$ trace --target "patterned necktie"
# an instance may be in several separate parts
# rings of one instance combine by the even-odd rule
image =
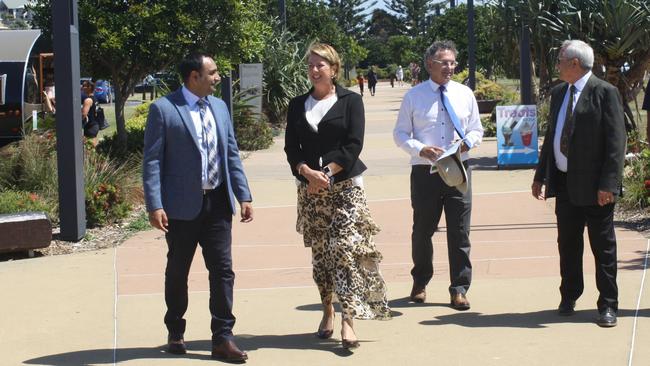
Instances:
[[[460,122],[447,97],[444,93],[445,89],[445,86],[441,85],[439,87],[441,100],[453,124],[456,131],[462,140],[466,137],[461,127]]]
[[[217,175],[217,150],[216,137],[209,119],[205,118],[206,114],[207,102],[203,97],[196,102],[199,106],[199,112],[202,126],[203,142],[207,152],[207,179],[210,186],[214,188],[216,187],[218,178]]]
[[[572,84],[570,88],[569,98],[566,110],[564,124],[560,140],[560,150],[562,154],[568,157],[569,141],[573,131],[574,123],[572,118],[573,114],[573,107],[574,95],[576,91],[576,87]]]

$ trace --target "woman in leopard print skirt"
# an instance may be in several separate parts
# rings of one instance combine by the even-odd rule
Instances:
[[[361,173],[367,168],[359,158],[363,143],[365,123],[364,109],[361,96],[336,84],[341,62],[336,51],[330,45],[313,43],[308,52],[308,75],[313,87],[308,93],[292,99],[289,105],[285,138],[285,153],[298,186],[298,208],[297,231],[303,235],[305,246],[312,248],[313,277],[318,287],[323,305],[323,316],[316,335],[321,338],[329,338],[333,335],[334,319],[333,301],[338,300],[342,309],[342,345],[347,348],[357,348],[359,344],[353,328],[353,319],[389,319],[391,315],[387,304],[386,287],[378,266],[382,258],[373,241],[373,236],[379,232],[379,228],[371,218],[366,201]]]

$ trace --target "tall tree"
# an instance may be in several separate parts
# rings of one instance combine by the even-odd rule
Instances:
[[[346,65],[354,65],[367,56],[367,50],[360,45],[356,38],[346,33],[336,21],[335,10],[324,3],[319,1],[303,0],[287,0],[287,29],[294,34],[299,35],[305,46],[312,41],[316,40],[330,44],[337,50]]]
[[[358,40],[361,39],[365,32],[366,19],[368,16],[367,10],[377,4],[377,0],[329,0],[328,4],[332,10],[339,26],[346,34],[351,36]]]
[[[368,22],[368,26],[367,37],[374,37],[385,41],[391,36],[400,35],[405,33],[405,28],[403,29],[402,24],[398,18],[382,9],[374,9],[370,19]]]
[[[265,33],[271,30],[259,18],[262,0],[215,0],[198,2],[193,0],[122,1],[104,0],[78,0],[79,20],[79,38],[82,67],[92,73],[95,78],[110,78],[115,88],[115,109],[118,144],[125,149],[127,141],[124,114],[124,106],[135,85],[147,75],[165,69],[174,64],[191,49],[199,49],[214,54],[218,64],[227,67],[244,59],[258,58],[263,50]],[[34,14],[34,24],[47,35],[51,34],[50,0],[36,0],[30,8]]]
[[[427,26],[435,7],[432,0],[384,0],[387,8],[395,13],[400,20],[404,23],[408,34],[413,37],[425,35]]]

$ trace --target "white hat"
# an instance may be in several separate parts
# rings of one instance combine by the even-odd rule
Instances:
[[[454,144],[451,149],[455,148],[455,152],[448,150],[435,162],[438,172],[443,181],[450,187],[454,187],[464,194],[467,192],[468,186],[468,175],[461,159],[460,144]]]

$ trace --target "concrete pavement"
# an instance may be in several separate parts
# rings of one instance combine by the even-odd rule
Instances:
[[[650,365],[650,349],[644,347],[650,340],[650,301],[645,282],[648,238],[618,227],[620,309],[618,327],[603,330],[595,325],[597,292],[593,275],[593,258],[588,249],[585,255],[585,290],[572,317],[557,317],[559,273],[552,202],[535,201],[528,193],[533,170],[495,170],[496,146],[492,138],[473,151],[473,178],[472,257],[475,275],[469,295],[472,307],[468,312],[457,312],[449,308],[445,230],[434,235],[435,276],[428,288],[426,304],[409,304],[406,297],[410,290],[410,216],[408,156],[393,145],[391,132],[402,95],[406,90],[379,83],[376,97],[365,96],[367,126],[363,158],[369,168],[364,179],[372,215],[383,230],[375,239],[384,257],[381,267],[387,282],[394,319],[387,321],[355,321],[355,329],[363,345],[352,354],[341,349],[338,316],[333,340],[322,341],[313,336],[320,319],[319,297],[311,277],[310,254],[295,231],[295,187],[282,150],[282,138],[278,138],[270,149],[250,154],[244,163],[255,201],[256,219],[250,224],[234,223],[233,257],[237,276],[234,311],[238,318],[235,331],[239,345],[249,353],[249,365],[392,365],[396,364],[515,365]],[[164,312],[163,283],[166,246],[163,236],[157,231],[141,232],[116,248],[94,252],[0,263],[0,365],[204,365],[209,361],[210,344],[207,272],[198,253],[190,277],[190,304],[186,336],[190,353],[185,356],[171,356],[162,351],[167,336],[162,320]]]

